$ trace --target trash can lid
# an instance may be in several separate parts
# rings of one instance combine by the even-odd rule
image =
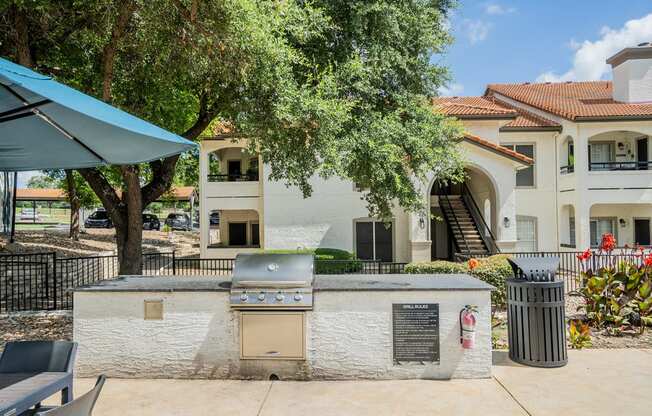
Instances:
[[[508,260],[514,272],[515,278],[519,278],[529,280],[553,280],[560,262],[560,258],[557,256],[536,256],[532,257],[509,258]]]

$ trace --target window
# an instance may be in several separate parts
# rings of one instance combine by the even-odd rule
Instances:
[[[378,260],[388,262],[393,261],[393,241],[392,232],[393,228],[391,223],[388,228],[383,222],[375,221],[359,221],[355,223],[355,232],[356,254],[358,258],[365,260]]]
[[[590,170],[611,170],[610,162],[615,162],[615,147],[613,142],[595,142],[589,144],[589,150]]]
[[[516,220],[517,232],[517,236],[516,251],[523,252],[530,252],[537,251],[537,221],[536,217],[517,216]]]
[[[516,173],[516,187],[535,187],[535,174],[534,165],[533,165],[526,168],[518,170]],[[510,149],[529,157],[534,159],[535,148],[535,144],[502,144],[503,147]]]
[[[575,218],[570,216],[569,221],[569,242],[571,246],[575,247],[576,245],[575,223]]]
[[[607,233],[613,234],[615,236],[616,227],[615,226],[615,218],[590,218],[590,241],[591,247],[597,247],[601,244],[602,236]]]

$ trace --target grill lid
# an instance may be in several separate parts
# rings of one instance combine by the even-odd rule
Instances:
[[[311,287],[313,283],[313,275],[314,259],[312,254],[237,254],[233,270],[232,287],[236,288],[253,287],[271,287],[275,288],[294,287]]]

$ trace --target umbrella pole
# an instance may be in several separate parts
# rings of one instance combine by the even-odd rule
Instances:
[[[17,172],[14,172],[14,180],[12,200],[12,208],[11,227],[10,238],[9,242],[14,244],[15,238],[16,212],[17,190]]]

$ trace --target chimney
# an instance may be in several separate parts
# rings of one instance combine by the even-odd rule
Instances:
[[[634,47],[625,48],[609,58],[605,61],[612,66],[613,80],[613,99],[620,102],[635,103],[652,102],[652,43],[648,42],[644,42]]]

